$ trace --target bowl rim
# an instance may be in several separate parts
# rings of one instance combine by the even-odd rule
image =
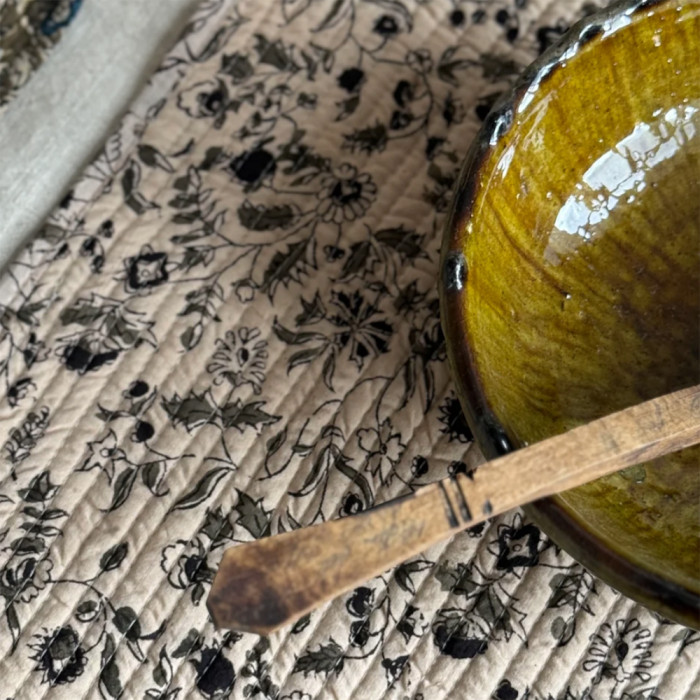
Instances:
[[[489,113],[470,147],[458,178],[444,229],[440,267],[440,313],[453,382],[468,423],[487,459],[492,459],[515,449],[504,428],[495,417],[484,396],[468,340],[466,325],[463,321],[463,296],[467,274],[466,263],[459,240],[472,211],[479,190],[480,172],[501,139],[509,132],[515,114],[526,94],[538,90],[555,70],[559,70],[585,46],[630,24],[618,21],[624,16],[631,18],[641,12],[656,7],[680,4],[682,0],[619,0],[603,10],[587,16],[577,22],[552,46],[526,68],[512,88],[499,98]],[[619,591],[678,623],[700,630],[700,594],[633,563],[614,550],[606,546],[553,498],[545,498],[525,507],[526,514],[549,536],[595,575]]]

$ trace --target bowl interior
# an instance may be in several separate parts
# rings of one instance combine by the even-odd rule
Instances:
[[[447,248],[464,252],[466,277],[456,311],[468,345],[469,391],[515,446],[522,446],[663,393],[700,383],[700,4],[667,2],[624,14],[592,34],[586,42],[562,57],[546,78],[536,79],[515,98],[512,124],[471,166],[471,199],[463,214],[456,210]],[[570,527],[585,530],[598,547],[700,598],[700,447],[627,470],[552,499]]]

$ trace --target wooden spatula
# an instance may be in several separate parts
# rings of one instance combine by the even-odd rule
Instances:
[[[266,635],[331,599],[461,530],[509,509],[580,485],[616,471],[700,442],[700,384],[618,412],[482,465],[471,479],[461,474],[421,488],[414,493],[356,515],[240,545],[225,552],[208,598],[207,605],[216,626]]]

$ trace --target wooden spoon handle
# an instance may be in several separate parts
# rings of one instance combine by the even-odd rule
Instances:
[[[490,462],[480,467],[472,480],[462,474],[425,487],[408,496],[387,503],[360,514],[229,548],[224,555],[206,603],[216,626],[267,634],[294,620],[323,603],[421,551],[453,533],[508,509],[582,484],[618,470],[700,442],[700,384],[624,410]]]

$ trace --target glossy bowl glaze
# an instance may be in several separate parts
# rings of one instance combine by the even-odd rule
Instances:
[[[511,93],[494,108],[472,148],[461,175],[445,237],[441,286],[442,315],[454,377],[468,420],[486,456],[493,457],[652,397],[700,382],[700,1],[631,2],[627,0],[583,21],[527,71]],[[553,539],[608,583],[676,621],[700,627],[700,449],[692,448],[534,504],[529,513]]]

